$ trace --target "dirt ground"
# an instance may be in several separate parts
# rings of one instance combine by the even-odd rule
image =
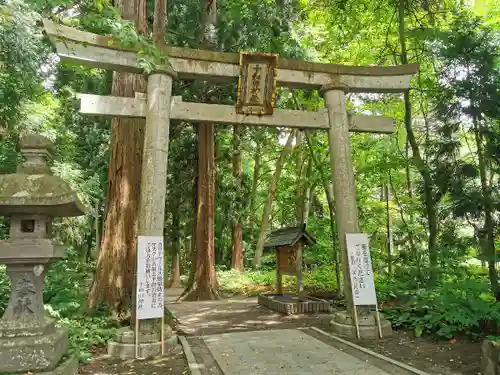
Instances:
[[[326,314],[307,314],[286,316],[274,312],[257,304],[257,298],[234,297],[226,300],[206,302],[191,302],[175,303],[175,292],[171,292],[167,300],[167,305],[174,313],[177,319],[177,327],[179,334],[190,336],[197,336],[239,331],[294,328],[309,326],[314,326],[330,332],[329,323],[332,315]],[[397,360],[433,374],[480,375],[480,363],[481,357],[480,350],[481,342],[472,342],[465,338],[454,341],[439,341],[428,338],[415,338],[412,332],[402,331],[394,331],[393,337],[370,341],[362,340],[351,340],[355,343]]]
[[[457,340],[456,342],[443,341],[439,341],[428,338],[415,338],[413,332],[401,331],[394,331],[393,336],[385,339],[375,341],[355,340],[350,340],[357,344],[404,363],[408,364],[426,372],[447,375],[455,374],[472,375],[476,375],[480,374],[481,342],[472,342],[466,338]]]
[[[188,367],[180,344],[173,352],[161,357],[144,360],[122,360],[114,358],[110,358],[105,354],[107,349],[103,348],[96,351],[94,356],[88,364],[80,366],[79,374],[94,375],[163,375],[167,374],[176,375],[185,375],[189,374]]]

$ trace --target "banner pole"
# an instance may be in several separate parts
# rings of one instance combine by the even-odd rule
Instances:
[[[136,318],[135,323],[135,354],[136,360],[139,356],[139,319]]]
[[[357,338],[360,339],[359,325],[358,323],[357,306],[355,305],[353,305],[354,317]]]
[[[161,354],[163,357],[164,353],[164,320],[164,316],[162,316],[161,321]]]
[[[380,316],[378,306],[378,301],[375,305],[376,309],[376,314],[378,325],[379,334],[380,338],[383,338],[382,330],[381,325]]]

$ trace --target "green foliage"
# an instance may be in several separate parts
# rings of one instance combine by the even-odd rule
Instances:
[[[325,291],[332,292],[337,290],[335,271],[334,267],[331,265],[326,265],[328,266],[318,267],[309,272],[305,272],[303,278],[303,285],[305,289],[315,291]]]
[[[28,5],[21,0],[10,0],[0,3],[0,123],[0,129],[12,130],[17,126],[22,125],[22,120],[27,116],[25,105],[34,100],[44,91],[42,85],[44,77],[42,65],[48,62],[48,47],[43,41],[43,35],[37,25],[40,20],[40,15],[32,10]]]
[[[76,22],[86,30],[103,34],[107,34],[114,37],[113,41],[110,45],[116,42],[116,47],[138,51],[140,56],[137,62],[139,68],[143,69],[145,73],[149,73],[155,70],[156,65],[164,65],[168,62],[168,58],[165,53],[161,51],[159,47],[153,43],[149,35],[140,35],[137,31],[133,22],[122,18],[116,8],[114,8],[111,1],[107,0],[100,0],[85,4],[82,16]]]
[[[480,335],[486,329],[496,329],[496,323],[500,318],[500,307],[488,290],[488,283],[483,280],[467,279],[463,280],[446,282],[432,290],[420,289],[406,292],[407,299],[403,306],[390,307],[382,310],[395,327],[403,327],[413,329],[417,337],[425,333],[432,334],[449,339],[460,333],[464,333],[474,336]]]
[[[8,303],[8,301],[10,293],[11,288],[10,290],[11,285],[10,280],[7,276],[4,265],[0,266],[0,314],[3,314]]]
[[[226,271],[219,270],[217,273],[217,278],[222,292],[229,294],[239,294],[251,296],[274,290],[276,283],[276,272],[274,268],[267,271],[264,270],[240,272],[232,270]],[[309,272],[305,272],[303,276],[303,287],[310,291],[335,291],[336,287],[334,271],[333,267],[328,266],[326,267],[318,267]],[[292,290],[296,287],[296,277],[283,275],[283,285],[285,289]]]
[[[241,272],[233,270],[227,271],[218,271],[217,274],[220,290],[224,293],[229,294],[235,294],[248,295],[250,296],[259,294],[268,287],[274,287],[276,280],[276,274],[272,271],[257,271]]]
[[[77,353],[80,363],[87,363],[92,357],[91,349],[98,348],[105,346],[107,342],[115,338],[117,332],[117,328],[110,321],[109,317],[102,316],[98,317],[83,316],[74,318],[67,317],[58,319],[59,325],[68,329],[70,340],[69,353]]]

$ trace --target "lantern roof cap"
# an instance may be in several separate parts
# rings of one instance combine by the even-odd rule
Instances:
[[[85,214],[85,207],[68,183],[58,176],[53,175],[49,166],[48,161],[54,149],[53,143],[44,136],[37,134],[31,134],[22,138],[20,142],[21,153],[26,160],[18,166],[16,173],[0,175],[0,216],[9,216],[13,214],[40,214],[55,217],[64,217],[79,216]]]

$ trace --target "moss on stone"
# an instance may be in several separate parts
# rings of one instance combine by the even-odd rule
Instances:
[[[84,208],[77,196],[66,182],[59,177],[50,175],[43,175],[19,174],[2,175],[0,177],[0,212],[7,212],[9,206],[44,206],[48,207],[60,205],[67,205],[67,216],[77,216],[84,213]]]
[[[21,139],[20,144],[20,149],[41,149],[46,150],[51,153],[54,151],[54,146],[52,142],[47,138],[41,135],[37,134],[27,134]]]

